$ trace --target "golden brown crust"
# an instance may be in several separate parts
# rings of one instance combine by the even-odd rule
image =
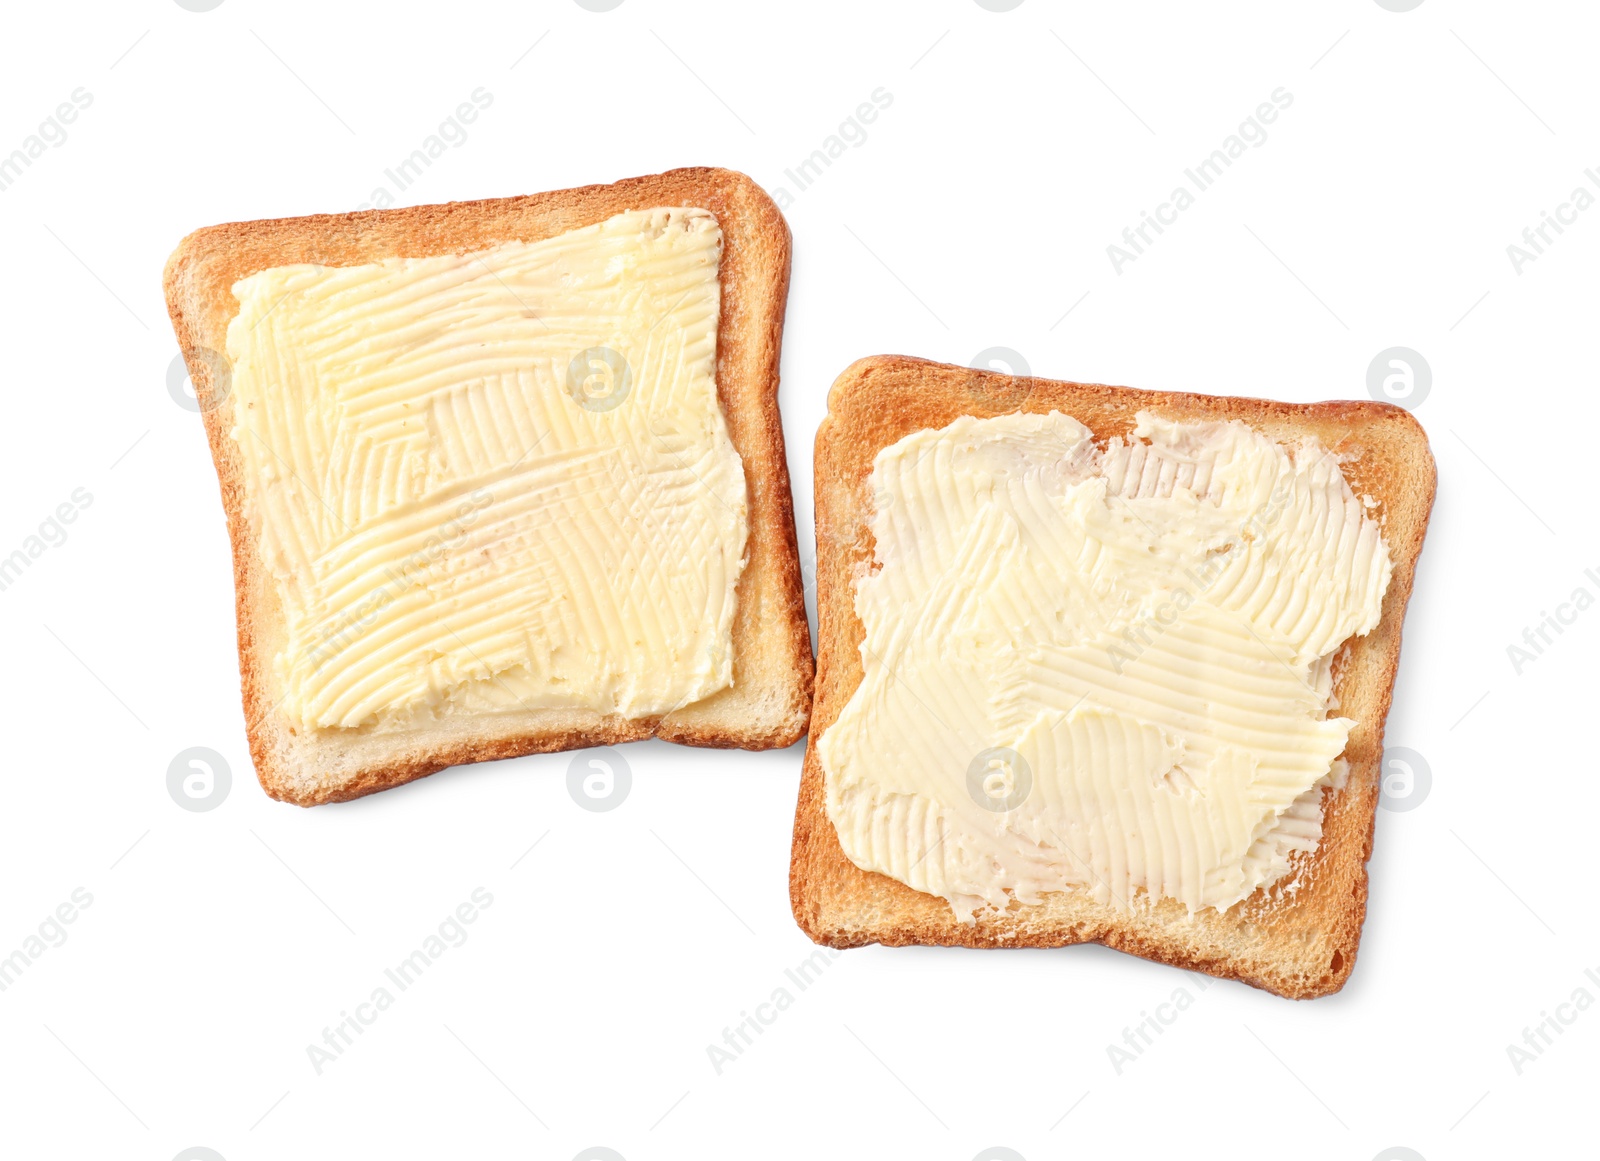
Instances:
[[[1367,873],[1380,780],[1383,730],[1396,672],[1404,613],[1434,496],[1436,472],[1425,434],[1408,411],[1377,402],[1284,403],[1020,378],[897,355],[858,360],[835,381],[815,452],[818,616],[817,691],[797,810],[791,870],[791,902],[798,924],[816,942],[841,948],[866,944],[1051,947],[1092,941],[1165,963],[1245,982],[1285,996],[1305,999],[1339,990],[1353,967],[1366,908]],[[1099,442],[1130,431],[1141,408],[1175,419],[1239,420],[1287,444],[1311,434],[1345,458],[1344,472],[1357,495],[1371,496],[1395,565],[1377,628],[1344,646],[1335,664],[1335,689],[1343,715],[1356,719],[1345,752],[1351,774],[1341,789],[1324,791],[1324,835],[1314,853],[1296,856],[1285,879],[1222,913],[1210,909],[1193,916],[1171,899],[1129,915],[1079,892],[1052,893],[1040,904],[981,914],[975,924],[961,924],[944,900],[854,865],[845,855],[825,808],[823,774],[814,744],[833,723],[863,677],[859,648],[865,632],[855,612],[853,578],[873,557],[868,481],[877,452],[913,431],[944,426],[960,416],[1060,410],[1090,427]]]
[[[761,749],[792,745],[807,728],[814,668],[801,581],[789,479],[777,399],[779,359],[790,268],[790,234],[780,211],[754,181],[734,171],[695,167],[603,185],[511,198],[217,225],[185,237],[167,263],[163,279],[169,312],[194,384],[219,478],[233,551],[243,701],[252,756],[264,788],[274,797],[306,805],[348,799],[404,783],[452,765],[546,751],[619,743],[655,736],[688,745]],[[631,719],[580,711],[542,710],[403,735],[299,738],[274,711],[271,665],[279,621],[277,601],[256,553],[259,537],[246,506],[241,458],[233,438],[233,399],[215,380],[206,351],[225,351],[227,326],[239,309],[232,285],[256,271],[289,264],[356,265],[388,258],[470,253],[511,241],[533,242],[602,221],[624,211],[667,205],[704,207],[715,215],[724,234],[716,384],[733,443],[744,461],[749,503],[748,563],[739,583],[734,629],[735,686],[659,718]]]

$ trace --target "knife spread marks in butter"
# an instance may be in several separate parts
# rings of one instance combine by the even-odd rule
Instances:
[[[722,234],[713,215],[700,208],[631,211],[540,242],[506,242],[479,253],[394,259],[350,267],[292,265],[261,271],[233,286],[240,308],[227,339],[245,499],[283,627],[273,669],[281,711],[297,729],[351,728],[425,721],[449,710],[583,709],[634,716],[662,714],[731,686],[735,589],[746,560],[746,483],[716,392]]]
[[[1056,412],[958,419],[943,429],[914,432],[878,454],[871,477],[876,560],[856,578],[855,607],[865,629],[862,682],[818,743],[829,815],[852,862],[944,899],[965,922],[981,907],[1037,903],[1045,892],[1080,889],[1127,910],[1157,897],[1221,911],[1285,875],[1292,852],[1314,849],[1321,836],[1321,790],[1342,778],[1349,718],[1331,717],[1334,652],[1377,624],[1392,565],[1380,528],[1348,486],[1336,457],[1312,440],[1288,448],[1238,422],[1171,422],[1141,411],[1132,435],[1100,449],[1082,423]]]

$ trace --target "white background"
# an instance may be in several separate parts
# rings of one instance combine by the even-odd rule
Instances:
[[[0,1155],[159,1159],[204,1144],[228,1159],[574,1155],[600,1144],[628,1157],[896,1155],[966,1160],[995,1145],[1022,1155],[1236,1156],[1498,1158],[1574,1131],[1592,1105],[1600,1006],[1587,1010],[1519,1074],[1506,1049],[1600,971],[1594,900],[1594,658],[1600,612],[1586,612],[1518,675],[1506,648],[1600,569],[1593,514],[1597,212],[1584,214],[1518,274],[1505,249],[1600,166],[1589,6],[1428,1],[1404,14],[1361,0],[1311,5],[1046,5],[995,14],[965,0],[877,10],[858,3],[688,5],[636,0],[597,14],[568,1],[343,7],[303,0],[229,0],[201,15],[166,0],[8,8],[0,84],[0,154],[17,146],[80,85],[94,102],[0,198],[6,381],[0,476],[0,557],[17,548],[78,487],[93,501],[0,599],[7,762],[0,828],[0,957],[20,947],[77,887],[94,901],[0,998]],[[1426,757],[1432,792],[1410,812],[1379,811],[1368,920],[1352,982],[1337,996],[1300,1004],[1091,947],[1030,953],[867,948],[842,955],[720,1076],[706,1050],[813,951],[789,914],[786,873],[801,748],[766,755],[631,745],[632,795],[610,814],[581,810],[566,791],[567,754],[458,769],[353,804],[304,810],[267,800],[252,778],[239,703],[229,551],[201,421],[167,394],[173,342],[159,288],[162,262],[185,232],[211,222],[354,208],[478,86],[494,103],[400,203],[528,193],[699,164],[743,169],[771,191],[880,85],[894,102],[786,211],[795,241],[781,392],[802,545],[811,541],[811,443],[831,381],[855,357],[895,351],[962,363],[999,344],[1045,376],[1296,400],[1365,397],[1368,362],[1393,344],[1422,352],[1434,381],[1418,411],[1439,463],[1439,496],[1412,603],[1388,740]],[[1105,250],[1281,85],[1294,104],[1143,256],[1117,274]],[[454,947],[319,1076],[306,1051],[479,886],[494,900]],[[165,788],[168,763],[192,745],[216,749],[233,770],[232,793],[208,814],[180,810]],[[1181,987],[1195,1002],[1119,1075],[1106,1047]]]

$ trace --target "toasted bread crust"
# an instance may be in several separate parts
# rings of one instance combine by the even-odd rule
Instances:
[[[789,478],[777,400],[780,351],[792,253],[789,229],[774,202],[747,176],[723,169],[691,168],[601,185],[510,198],[226,224],[198,230],[183,240],[166,264],[164,286],[171,319],[193,382],[218,474],[233,553],[243,703],[252,756],[262,785],[273,797],[305,805],[344,800],[392,787],[457,764],[657,737],[687,745],[755,749],[789,746],[806,731],[814,668],[800,572]],[[733,444],[743,459],[748,491],[748,563],[739,582],[733,637],[735,686],[668,715],[634,719],[574,710],[537,710],[482,722],[458,719],[439,731],[313,739],[298,736],[275,711],[271,661],[281,637],[278,602],[258,555],[259,531],[250,523],[241,455],[229,433],[234,425],[233,398],[214,378],[205,351],[225,351],[227,326],[239,309],[232,285],[256,271],[298,262],[347,267],[391,258],[470,253],[511,241],[534,242],[600,222],[622,212],[661,206],[696,206],[713,212],[724,234],[716,385]]]
[[[836,947],[923,944],[975,947],[1052,947],[1091,941],[1160,962],[1244,982],[1290,998],[1308,998],[1338,991],[1353,969],[1367,902],[1367,873],[1380,785],[1383,731],[1398,661],[1403,619],[1434,496],[1437,474],[1424,432],[1408,411],[1373,401],[1294,404],[1021,378],[896,355],[859,360],[840,375],[829,394],[829,413],[817,433],[815,459],[819,636],[818,683],[796,817],[790,880],[791,902],[798,924],[816,942]],[[824,777],[815,746],[863,679],[859,650],[865,631],[855,611],[853,577],[874,558],[869,479],[876,453],[911,432],[944,426],[959,417],[1059,410],[1087,425],[1100,443],[1129,432],[1142,408],[1173,419],[1240,420],[1284,443],[1312,434],[1341,455],[1353,491],[1371,496],[1395,565],[1377,628],[1343,647],[1335,663],[1335,692],[1344,715],[1356,719],[1345,750],[1351,773],[1341,789],[1324,791],[1324,834],[1314,853],[1295,855],[1286,878],[1223,912],[1208,910],[1193,915],[1172,899],[1129,914],[1080,892],[1056,892],[1037,905],[980,913],[975,924],[960,923],[944,900],[854,865],[844,853],[825,807]]]

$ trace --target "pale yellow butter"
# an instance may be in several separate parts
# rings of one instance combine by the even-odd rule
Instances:
[[[246,502],[287,632],[273,663],[280,711],[297,727],[312,729],[416,721],[452,707],[486,711],[569,707],[636,716],[665,713],[731,685],[735,589],[745,563],[747,487],[715,390],[722,232],[705,209],[664,208],[627,213],[541,242],[502,244],[478,254],[388,260],[354,267],[288,266],[262,271],[234,285],[240,308],[226,339]]]
[[[1082,890],[1127,909],[1164,896],[1194,909],[1226,908],[1284,875],[1292,851],[1313,849],[1321,834],[1321,788],[1339,779],[1350,719],[1330,716],[1333,654],[1345,640],[1375,627],[1392,565],[1379,529],[1346,482],[1334,455],[1311,442],[1289,449],[1239,423],[1173,423],[1142,412],[1132,437],[1100,449],[1076,419],[1053,414],[971,418],[907,436],[878,455],[871,478],[876,562],[856,580],[855,605],[865,628],[862,683],[818,744],[829,815],[852,862],[948,900],[958,917],[1063,890]]]

